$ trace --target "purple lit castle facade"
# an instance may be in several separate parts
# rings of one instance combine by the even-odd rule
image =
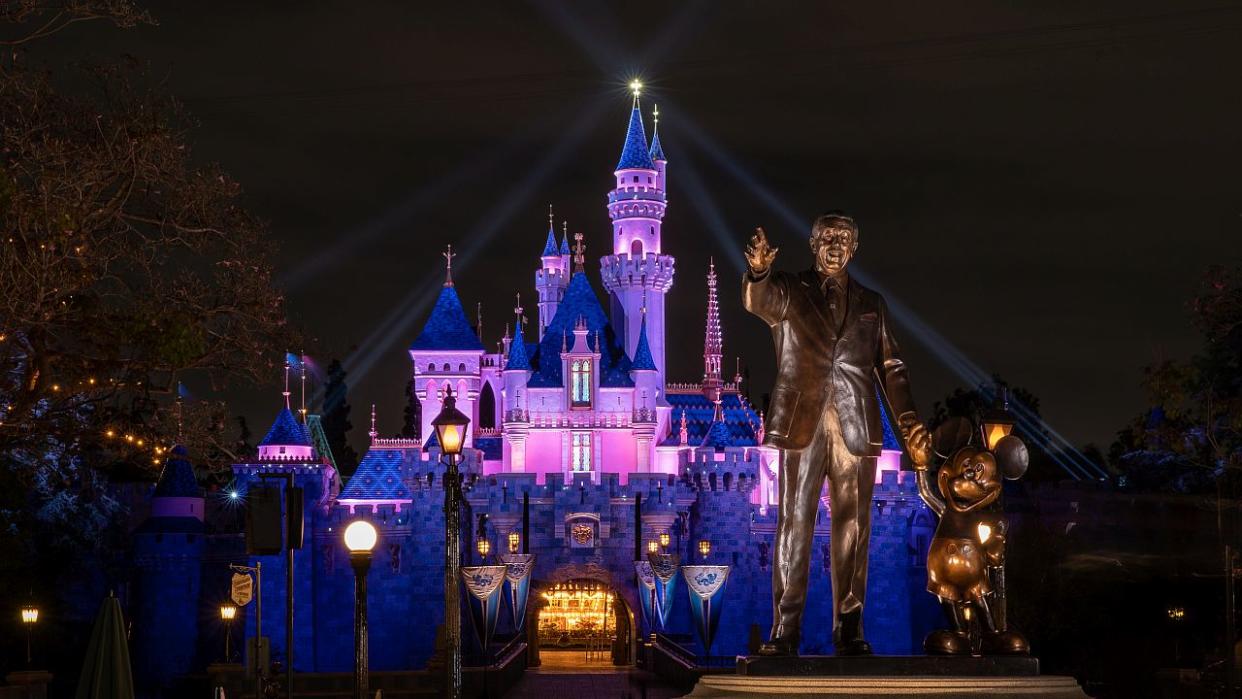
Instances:
[[[593,287],[581,234],[556,233],[552,218],[534,274],[535,294],[515,295],[513,330],[490,352],[468,320],[452,278],[452,257],[433,309],[409,350],[422,439],[379,437],[373,409],[369,446],[355,473],[343,484],[316,414],[300,417],[285,404],[253,460],[234,465],[237,501],[266,474],[288,474],[306,491],[306,545],[294,553],[294,669],[333,673],[348,670],[351,638],[350,596],[353,582],[340,534],[349,520],[364,517],[376,524],[380,538],[370,576],[371,667],[378,671],[424,667],[434,656],[435,626],[443,621],[444,469],[431,424],[451,386],[458,408],[472,418],[461,470],[466,478],[463,562],[478,563],[475,543],[485,539],[494,553],[514,545],[535,556],[533,600],[560,585],[589,581],[616,592],[613,658],[632,663],[649,628],[641,622],[634,558],[662,540],[686,562],[701,561],[700,542],[710,542],[710,562],[732,566],[714,654],[745,652],[754,627],[770,623],[771,545],[775,530],[779,453],[761,445],[764,418],[739,389],[740,376],[725,380],[716,269],[708,261],[702,378],[690,384],[668,381],[665,301],[675,279],[675,258],[666,251],[662,225],[667,205],[668,163],[657,133],[649,142],[636,98],[606,204],[613,244],[598,266],[607,307]],[[933,526],[886,425],[873,518],[868,636],[881,652],[911,652],[939,616],[924,592],[923,554]],[[276,658],[284,658],[284,555],[246,556],[236,533],[241,519],[228,502],[208,507],[206,534],[194,550],[151,549],[143,569],[157,572],[147,590],[184,590],[192,578],[207,611],[228,595],[228,562],[263,565],[263,631]],[[150,641],[178,660],[165,668],[167,676],[202,666],[220,640],[185,629]],[[827,572],[813,575],[807,617],[830,619]],[[664,630],[693,646],[687,601],[679,600]],[[816,529],[812,565],[827,571],[828,517]],[[203,528],[188,519],[155,516],[144,532]],[[807,630],[804,651],[828,649],[831,624]],[[162,628],[157,592],[153,592],[150,618],[140,615],[135,634]],[[254,635],[253,605],[243,615],[244,635]],[[539,604],[527,617],[544,638]],[[168,487],[155,493],[157,505],[170,497]]]

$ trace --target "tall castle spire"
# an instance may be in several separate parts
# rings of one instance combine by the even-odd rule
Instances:
[[[536,272],[536,287],[538,294],[538,332],[536,339],[542,335],[543,330],[552,320],[568,286],[570,274],[567,242],[562,242],[558,247],[555,232],[552,204],[548,205],[548,228],[545,246],[541,254],[539,269]]]
[[[723,384],[722,373],[723,338],[720,321],[717,291],[717,277],[714,266],[714,259],[709,259],[709,271],[707,277],[708,294],[704,352],[704,375],[702,387],[704,393],[710,400],[719,401]]]
[[[662,224],[667,204],[665,185],[665,162],[653,160],[653,154],[663,158],[663,151],[647,141],[640,104],[641,83],[636,81],[629,85],[634,94],[625,140],[620,159],[614,173],[615,188],[609,193],[607,207],[613,230],[613,253],[601,259],[601,269],[604,285],[611,296],[611,324],[623,340],[626,353],[632,358],[636,352],[646,306],[647,338],[661,381],[665,373],[665,351],[664,296],[672,286],[675,259],[662,253]]]

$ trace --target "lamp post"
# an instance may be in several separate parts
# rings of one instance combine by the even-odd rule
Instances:
[[[220,617],[226,628],[226,638],[224,660],[225,664],[231,661],[231,627],[237,613],[237,607],[232,604],[225,604],[220,606],[219,611]]]
[[[354,699],[367,699],[369,692],[369,662],[367,612],[367,576],[371,562],[371,552],[378,539],[378,533],[373,525],[363,520],[357,520],[348,525],[344,533],[344,542],[350,553],[350,561],[355,574],[354,657]]]
[[[711,551],[711,542],[706,539],[698,541],[698,549],[705,563]]]
[[[26,660],[28,668],[32,663],[32,634],[34,625],[38,622],[40,612],[38,608],[32,605],[26,605],[21,608],[21,620],[26,629],[27,641],[27,656]]]
[[[446,520],[445,575],[445,636],[448,649],[446,696],[450,699],[460,699],[462,691],[462,645],[459,588],[460,568],[460,533],[461,479],[458,466],[470,419],[456,408],[451,387],[446,387],[442,410],[432,421],[442,453],[446,460],[446,469],[444,478],[445,494],[444,508]]]

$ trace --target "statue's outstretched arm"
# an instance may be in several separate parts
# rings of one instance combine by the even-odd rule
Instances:
[[[920,468],[916,467],[916,476],[919,494],[921,498],[934,513],[938,516],[942,516],[946,508],[946,504],[937,492],[930,481],[929,472],[926,467]]]

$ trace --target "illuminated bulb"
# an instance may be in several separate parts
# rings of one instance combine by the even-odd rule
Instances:
[[[230,491],[228,491],[228,495],[229,499],[234,500],[238,500],[239,496],[238,492],[234,490]]]
[[[219,611],[221,619],[225,621],[231,621],[236,617],[237,607],[233,605],[221,605]]]
[[[634,79],[629,83],[629,87],[635,98],[639,96],[643,86],[640,80]]]
[[[26,606],[21,608],[21,620],[23,624],[33,624],[37,623],[39,616],[39,608],[31,606]]]
[[[345,546],[353,553],[366,553],[371,551],[377,542],[378,534],[374,526],[364,520],[357,520],[348,525],[344,533]]]
[[[653,554],[658,552],[659,546],[657,542],[653,540],[648,542],[647,548],[648,552]]]

